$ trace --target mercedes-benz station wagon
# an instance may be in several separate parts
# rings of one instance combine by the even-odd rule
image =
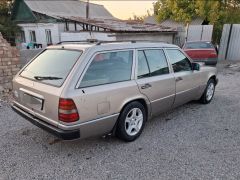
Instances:
[[[15,77],[13,81],[13,87],[14,100],[12,106],[14,110],[35,125],[55,135],[60,138],[67,140],[92,136],[109,134],[113,134],[125,141],[133,141],[141,134],[148,119],[176,107],[193,100],[198,100],[205,104],[209,103],[212,99],[214,95],[215,87],[218,81],[216,76],[217,72],[216,68],[193,63],[191,59],[177,46],[163,43],[125,42],[105,43],[64,43],[48,47],[28,63]]]

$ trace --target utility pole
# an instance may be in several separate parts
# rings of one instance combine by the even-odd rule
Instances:
[[[86,7],[86,19],[90,18],[89,17],[89,0],[87,0]]]

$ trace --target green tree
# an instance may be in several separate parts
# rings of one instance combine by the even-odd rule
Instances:
[[[221,36],[222,27],[226,23],[240,23],[240,0],[184,0],[158,0],[154,5],[154,10],[158,20],[160,22],[168,18],[172,19],[172,20],[184,22],[186,24],[190,22],[195,17],[200,17],[209,23],[214,25],[214,29],[213,38],[214,42],[219,43]]]
[[[19,31],[20,29],[11,19],[11,13],[13,5],[13,0],[0,0],[0,31],[5,39],[13,45],[15,44],[15,39],[16,35]]]
[[[133,17],[128,18],[128,20],[134,20],[135,21],[144,22],[144,20],[148,17],[153,15],[150,13],[150,10],[147,10],[147,14],[138,16],[139,15],[133,14]]]
[[[194,1],[190,0],[158,0],[154,5],[154,10],[157,15],[157,19],[160,21],[164,20],[168,18],[172,19],[176,21],[182,21],[186,23],[190,22],[193,16],[194,17],[196,15],[195,10],[195,5]]]
[[[142,22],[144,22],[144,19],[148,16],[144,15],[138,16],[134,14],[133,17],[128,18],[128,20],[132,20]]]

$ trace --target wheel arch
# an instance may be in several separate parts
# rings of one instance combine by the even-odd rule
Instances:
[[[210,75],[209,80],[208,78],[208,82],[210,79],[213,79],[215,83],[216,86],[218,82],[216,75]]]
[[[131,99],[127,101],[126,101],[123,103],[119,112],[121,112],[118,114],[121,114],[125,107],[129,104],[136,101],[142,104],[144,107],[146,111],[147,117],[147,121],[151,116],[151,110],[150,101],[145,97],[136,97]],[[115,134],[116,128],[119,121],[119,118],[118,118],[113,128],[112,133]]]
[[[147,116],[148,118],[151,114],[151,109],[150,102],[147,97],[143,96],[138,96],[140,97],[135,97],[127,100],[122,103],[119,113],[120,111],[120,115],[121,113],[126,106],[131,103],[135,101],[139,102],[140,103],[145,107]]]

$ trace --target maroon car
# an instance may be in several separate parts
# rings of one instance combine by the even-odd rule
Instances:
[[[187,55],[195,61],[200,62],[205,62],[206,65],[216,65],[217,63],[218,55],[217,51],[211,42],[203,41],[196,41],[194,42],[186,42],[183,47],[183,49]]]

